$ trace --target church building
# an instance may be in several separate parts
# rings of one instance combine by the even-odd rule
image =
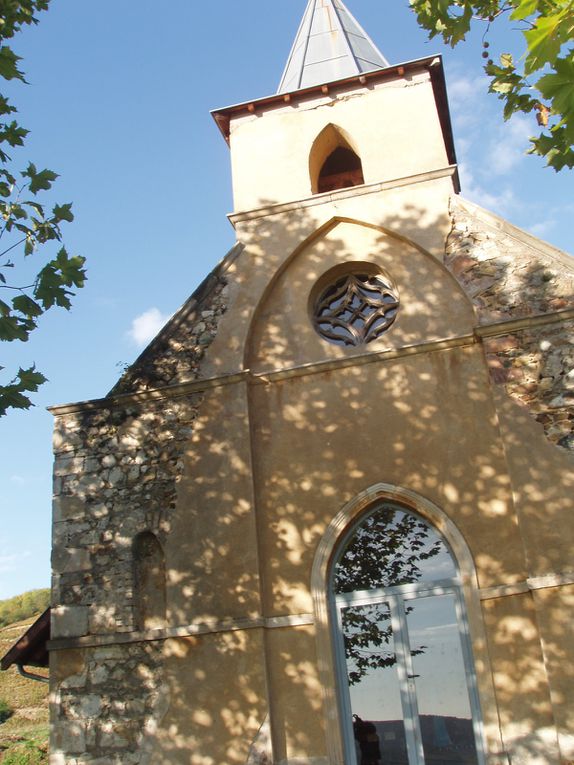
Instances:
[[[391,65],[340,0],[309,0],[277,94],[212,112],[231,154],[236,244],[104,398],[51,408],[55,418],[51,636],[50,643],[51,765],[567,765],[574,763],[574,262],[571,257],[461,197],[443,67],[439,55]]]

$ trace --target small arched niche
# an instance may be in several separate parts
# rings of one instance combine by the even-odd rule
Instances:
[[[133,541],[134,613],[135,628],[138,630],[157,629],[165,626],[166,607],[165,558],[161,544],[155,535],[149,531],[144,531],[136,536]]]
[[[361,160],[359,154],[350,137],[342,128],[329,123],[321,132],[315,140],[311,149],[309,164],[312,192],[315,194],[364,184],[364,179]]]

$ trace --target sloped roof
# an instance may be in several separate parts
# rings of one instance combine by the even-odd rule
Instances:
[[[50,638],[50,608],[47,608],[26,631],[0,660],[0,670],[8,670],[12,665],[42,667],[48,667],[48,659],[47,642]]]
[[[278,93],[285,93],[311,86],[330,82],[380,68],[389,66],[388,62],[343,3],[342,0],[309,0],[278,89]]]

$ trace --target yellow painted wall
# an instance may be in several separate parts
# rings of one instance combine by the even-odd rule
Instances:
[[[448,164],[429,75],[427,71],[339,94],[335,97],[327,96],[267,109],[232,120],[230,139],[233,184],[234,210],[239,211],[257,208],[270,203],[286,202],[311,196],[312,190],[309,168],[309,156],[314,140],[328,124],[332,123],[343,129],[350,137],[362,161],[365,184],[370,184],[433,170]],[[361,109],[357,108],[357,98],[361,103]]]

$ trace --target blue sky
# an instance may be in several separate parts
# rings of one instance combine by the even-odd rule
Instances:
[[[51,500],[51,416],[45,406],[103,396],[120,375],[120,365],[131,362],[170,314],[174,312],[234,243],[233,229],[225,217],[232,207],[228,149],[210,115],[210,110],[275,92],[307,0],[198,3],[191,0],[80,0],[55,0],[38,26],[13,39],[13,47],[23,58],[29,86],[11,85],[9,92],[20,113],[20,122],[32,131],[25,150],[15,157],[23,167],[28,159],[60,172],[53,201],[74,203],[76,221],[65,231],[68,251],[86,256],[90,279],[75,300],[73,310],[49,313],[28,345],[2,347],[0,364],[10,367],[35,363],[50,380],[35,398],[36,408],[0,419],[0,599],[49,584]],[[488,95],[482,68],[480,32],[452,52],[420,31],[406,0],[347,0],[347,5],[392,64],[443,52],[463,194],[568,252],[574,252],[572,173],[556,174],[537,159],[524,156],[528,136],[536,129],[525,116],[503,124],[500,101]],[[491,36],[492,51],[516,50],[517,34],[506,30]]]

